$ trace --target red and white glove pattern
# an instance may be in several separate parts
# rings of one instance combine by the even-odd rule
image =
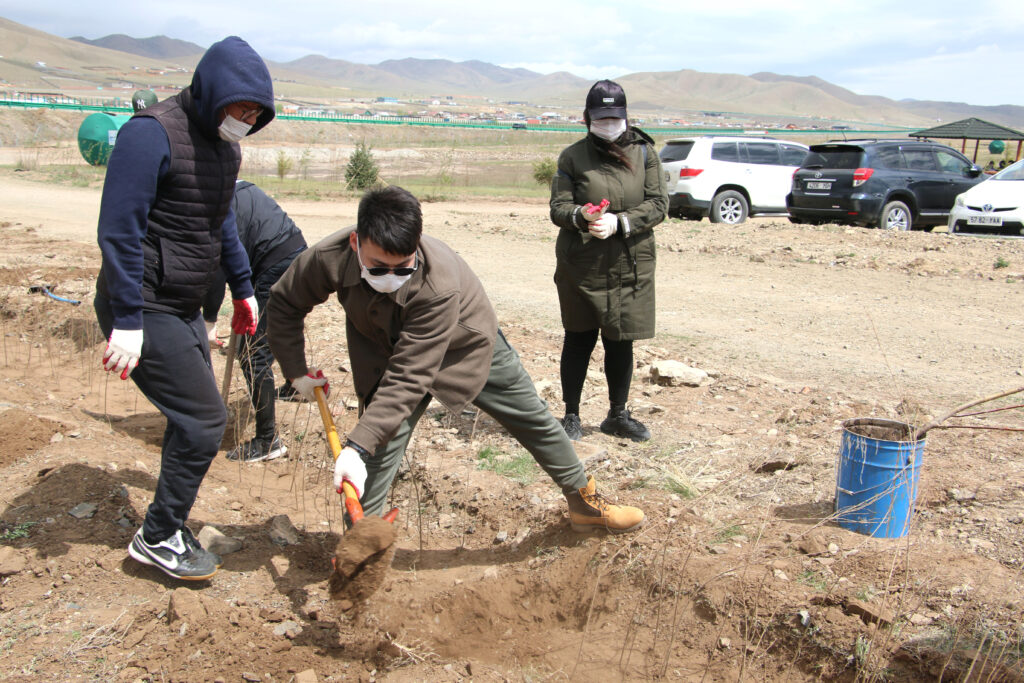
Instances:
[[[143,330],[127,330],[113,329],[109,338],[102,360],[103,367],[107,371],[119,372],[121,380],[126,380],[132,371],[139,363],[143,341]]]
[[[581,207],[581,212],[584,218],[587,222],[592,223],[600,219],[604,214],[607,208],[610,204],[610,201],[604,198],[597,206],[589,202]]]
[[[291,380],[291,386],[311,403],[316,403],[314,388],[318,386],[322,387],[326,398],[330,396],[330,385],[322,370],[315,368],[310,368],[308,374]]]

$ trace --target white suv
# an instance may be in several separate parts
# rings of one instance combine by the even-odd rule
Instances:
[[[786,214],[786,196],[791,189],[793,172],[802,164],[809,147],[800,143],[763,137],[704,136],[670,139],[660,153],[669,195],[669,214],[697,220],[707,215],[713,223],[740,224],[750,215],[772,213]]]

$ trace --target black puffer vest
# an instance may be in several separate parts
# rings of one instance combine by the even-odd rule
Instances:
[[[184,315],[197,311],[220,265],[222,223],[228,213],[241,160],[239,144],[206,137],[190,115],[194,110],[190,92],[186,89],[175,96],[141,111],[137,115],[155,118],[166,131],[170,146],[170,166],[160,182],[156,198],[148,214],[147,234],[143,240],[144,268],[142,291],[145,309]]]

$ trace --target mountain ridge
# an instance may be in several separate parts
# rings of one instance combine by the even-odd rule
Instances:
[[[685,117],[685,112],[712,110],[756,116],[818,118],[923,127],[972,116],[1015,128],[1024,128],[1024,107],[1013,105],[986,106],[927,100],[895,100],[875,95],[862,95],[814,76],[794,76],[761,71],[748,76],[681,69],[676,71],[638,72],[618,77],[633,107],[655,115]],[[313,54],[286,62],[266,61],[281,91],[289,96],[315,93],[334,98],[361,93],[400,98],[451,97],[457,99],[489,98],[504,101],[529,102],[538,106],[580,109],[592,81],[567,72],[541,74],[527,69],[503,67],[478,60],[457,62],[445,59],[394,58],[372,66]],[[105,54],[131,55],[157,61],[175,60],[192,67],[206,49],[191,42],[161,35],[139,39],[117,33],[99,38],[61,38],[0,18],[0,28],[32,36],[33,45],[47,39],[53,43],[49,51],[80,61],[85,69],[104,60],[99,54],[77,52],[74,47],[103,50]],[[12,72],[24,76],[38,60],[26,55]],[[15,54],[18,41],[6,40],[4,53]]]

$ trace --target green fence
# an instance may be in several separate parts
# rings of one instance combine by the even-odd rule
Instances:
[[[466,121],[399,116],[355,116],[330,113],[314,114],[279,114],[278,120],[354,124],[391,125],[404,125],[464,129],[503,130],[520,130],[526,132],[536,132],[583,133],[583,124],[529,124],[519,121]],[[642,125],[643,129],[648,133],[659,136],[731,135],[784,135],[788,136],[805,134],[820,135],[891,135],[912,132],[916,128],[881,126],[873,128],[849,129],[817,128],[759,128],[755,130],[746,130],[732,127],[700,126],[654,126]],[[132,113],[130,99],[113,98],[109,100],[74,98],[63,96],[46,96],[26,94],[7,94],[0,97],[0,107],[14,108],[72,110],[85,112]]]

